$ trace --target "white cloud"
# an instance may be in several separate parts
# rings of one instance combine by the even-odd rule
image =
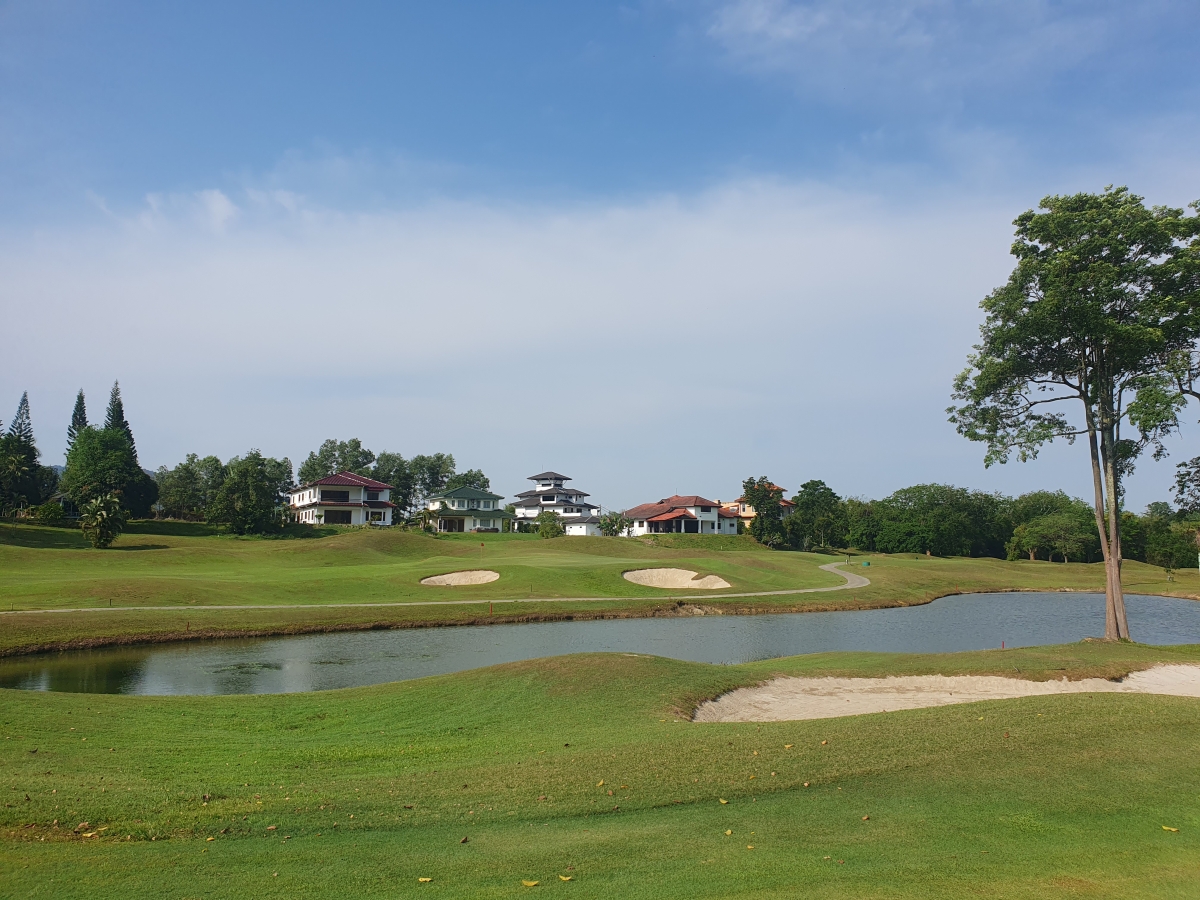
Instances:
[[[54,462],[76,388],[84,386],[97,414],[111,380],[119,377],[145,463],[173,463],[190,451],[229,456],[253,446],[298,460],[324,438],[357,436],[375,450],[452,451],[463,466],[484,468],[506,496],[517,492],[525,475],[551,467],[572,474],[603,503],[621,507],[678,491],[727,496],[750,474],[769,474],[790,489],[810,477],[826,478],[839,491],[880,495],[905,484],[932,479],[1019,489],[1044,484],[1086,490],[1086,476],[1068,451],[1031,466],[984,472],[979,448],[958,439],[944,419],[950,381],[976,337],[978,300],[1008,274],[1011,208],[971,197],[896,209],[876,197],[781,181],[730,183],[691,197],[665,195],[624,203],[524,206],[440,202],[409,209],[353,214],[314,207],[300,193],[248,195],[216,230],[197,199],[152,197],[145,210],[88,230],[60,230],[3,242],[0,298],[11,333],[49,337],[12,344],[0,381],[0,401],[30,387],[39,437]]]
[[[779,73],[794,79],[798,89],[838,105],[867,105],[879,109],[895,104],[955,105],[980,86],[1016,91],[1072,67],[1153,22],[1170,0],[1135,5],[1112,3],[1056,3],[1045,0],[1006,0],[1002,2],[956,2],[952,0],[900,0],[886,4],[869,0],[733,0],[720,4],[712,14],[707,33],[737,66],[764,73]]]

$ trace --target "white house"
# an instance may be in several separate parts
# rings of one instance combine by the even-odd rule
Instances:
[[[289,504],[299,522],[314,524],[376,525],[385,526],[392,524],[395,505],[389,501],[392,486],[349,472],[340,473],[291,489]]]
[[[518,501],[515,505],[516,523],[533,521],[543,510],[550,510],[558,515],[567,535],[578,536],[601,536],[599,518],[596,514],[598,507],[585,501],[589,494],[578,489],[564,486],[566,481],[574,480],[555,472],[544,472],[527,479],[534,482],[535,488],[518,494]]]
[[[500,532],[503,520],[513,518],[513,514],[502,509],[502,496],[471,487],[460,487],[429,498],[426,507],[437,516],[437,532]]]
[[[631,536],[661,533],[717,534],[737,534],[738,516],[736,512],[722,508],[719,503],[696,495],[675,495],[654,503],[644,504],[625,511],[624,516],[632,521]]]

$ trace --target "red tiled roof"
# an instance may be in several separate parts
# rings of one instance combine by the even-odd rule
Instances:
[[[659,522],[680,519],[694,519],[697,517],[685,509],[677,508],[664,513],[648,518],[648,521],[654,521]]]
[[[654,519],[673,510],[689,507],[718,507],[717,503],[696,495],[674,495],[654,503],[644,504],[625,511],[624,515],[628,518],[638,520],[645,520]],[[689,517],[695,518],[695,516],[688,513]]]
[[[392,490],[393,486],[350,472],[345,471],[306,484],[294,490],[299,490],[314,486],[354,486],[363,487],[373,490]]]
[[[705,506],[717,506],[718,504],[714,501],[706,499],[697,495],[674,495],[659,501],[661,503],[682,507]]]
[[[717,510],[718,517],[729,518],[740,518],[739,514],[724,507],[722,507]]]

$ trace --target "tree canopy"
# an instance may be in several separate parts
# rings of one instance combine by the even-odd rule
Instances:
[[[764,475],[758,478],[748,478],[743,483],[743,498],[745,503],[754,509],[755,515],[749,526],[750,532],[757,541],[767,546],[773,547],[783,545],[785,536],[782,521],[782,507],[783,491]]]
[[[243,457],[233,457],[225,467],[223,479],[206,511],[206,518],[209,523],[227,525],[235,534],[261,534],[276,531],[284,524],[284,508],[287,491],[293,484],[291,462],[285,458],[281,460],[263,456],[258,450],[251,450]]]
[[[66,465],[61,482],[61,487],[81,509],[92,500],[112,494],[116,496],[123,507],[134,517],[140,518],[148,515],[158,496],[158,485],[139,467],[127,434],[119,429],[101,429],[89,426],[79,432],[67,456]]]

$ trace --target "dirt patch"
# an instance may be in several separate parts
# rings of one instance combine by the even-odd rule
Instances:
[[[421,585],[442,586],[456,586],[485,584],[498,580],[500,576],[497,572],[489,570],[467,570],[428,577],[420,581]]]
[[[757,687],[739,689],[702,705],[695,711],[695,722],[755,722],[817,719],[1040,695],[1095,692],[1161,694],[1200,698],[1200,665],[1164,665],[1132,673],[1119,682],[1093,678],[1071,681],[1032,681],[994,676],[909,676],[878,678],[778,678]]]
[[[713,590],[729,588],[730,584],[719,576],[711,575],[700,577],[694,571],[675,568],[650,568],[624,572],[622,577],[631,582],[645,586],[669,589],[690,589]]]

